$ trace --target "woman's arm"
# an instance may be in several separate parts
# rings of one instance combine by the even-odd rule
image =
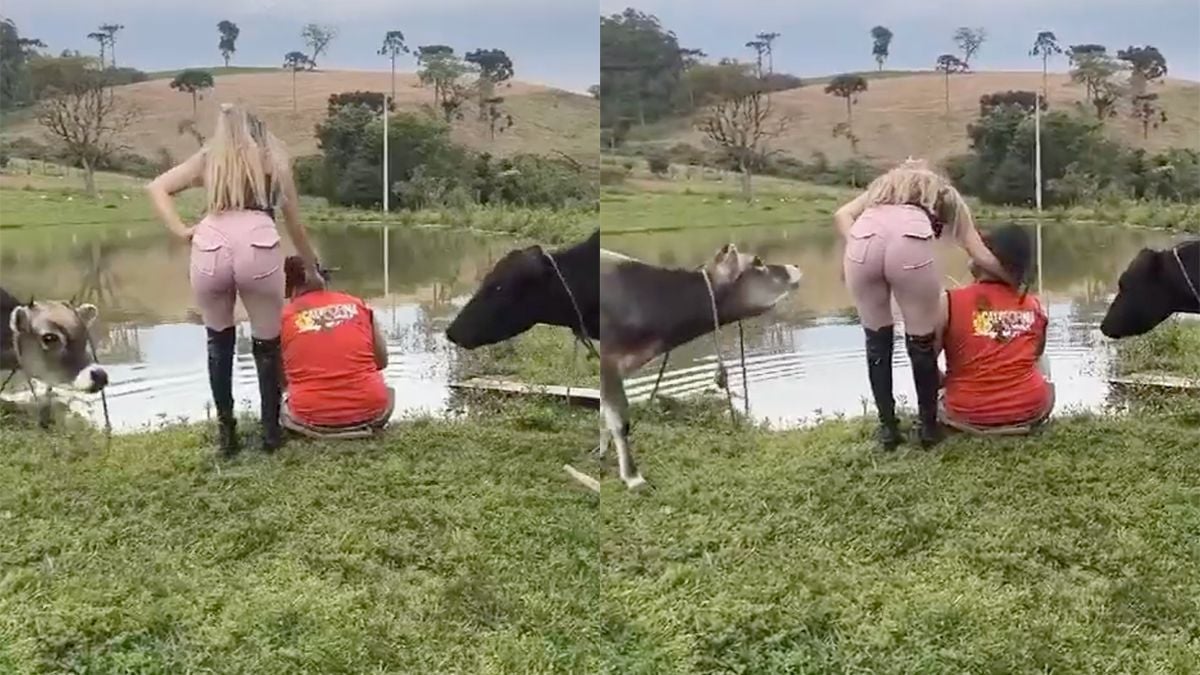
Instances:
[[[203,152],[197,152],[192,157],[155,178],[145,188],[154,209],[159,218],[171,232],[184,239],[190,239],[192,229],[184,223],[174,205],[172,196],[188,188],[202,186],[205,163]]]
[[[383,370],[387,368],[388,364],[388,356],[386,339],[382,332],[381,328],[375,320],[375,316],[372,311],[371,319],[373,328],[373,347],[375,363],[378,370]]]
[[[280,177],[284,200],[281,206],[284,218],[285,227],[290,238],[298,253],[311,268],[315,269],[317,262],[317,255],[307,235],[306,229],[300,220],[299,203],[299,197],[291,171]]]
[[[836,227],[843,237],[848,237],[851,228],[856,220],[866,210],[867,193],[865,192],[854,199],[840,207],[834,214],[834,222]]]
[[[968,219],[957,224],[958,230],[959,243],[975,263],[991,274],[1012,285],[1015,281],[985,244],[972,218]]]

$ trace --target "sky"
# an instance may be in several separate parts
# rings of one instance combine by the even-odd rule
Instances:
[[[869,29],[882,23],[894,33],[888,69],[930,69],[939,54],[957,52],[951,36],[957,26],[984,27],[989,37],[971,63],[976,70],[1040,70],[1040,62],[1027,55],[1039,30],[1053,30],[1062,44],[1096,43],[1108,46],[1111,53],[1131,45],[1152,44],[1168,59],[1169,76],[1200,81],[1200,0],[848,0],[718,0],[600,0],[602,14],[618,13],[628,6],[656,16],[679,37],[681,46],[699,48],[714,58],[727,56],[753,60],[753,53],[743,45],[758,32],[774,31],[783,34],[775,43],[775,68],[804,78],[874,68]],[[1051,62],[1051,70],[1067,70],[1066,58]]]
[[[0,4],[0,15],[14,20],[22,36],[41,38],[55,54],[66,48],[97,54],[98,45],[85,37],[103,23],[120,23],[126,27],[116,36],[117,65],[149,70],[221,65],[216,24],[224,18],[237,23],[241,31],[232,65],[281,66],[285,52],[306,50],[299,36],[303,25],[312,22],[336,26],[339,34],[319,62],[324,69],[388,69],[388,61],[377,53],[387,29],[403,30],[410,46],[425,44],[450,44],[461,54],[476,48],[503,48],[514,62],[517,79],[582,92],[599,80],[598,11],[596,0],[187,0],[6,0]],[[415,62],[408,58],[398,69],[415,70]]]

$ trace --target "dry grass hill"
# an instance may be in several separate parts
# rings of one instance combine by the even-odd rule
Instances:
[[[203,134],[209,135],[220,102],[246,103],[258,112],[274,132],[287,142],[296,156],[316,152],[315,125],[324,118],[329,94],[359,90],[390,92],[390,75],[386,72],[350,71],[301,72],[296,75],[296,107],[293,111],[291,73],[278,71],[216,74],[214,86],[199,103],[195,120]],[[464,120],[454,124],[454,137],[465,145],[501,156],[523,151],[548,154],[558,150],[583,160],[598,154],[599,105],[593,98],[535,84],[515,82],[497,92],[506,98],[505,107],[514,117],[514,125],[492,140],[486,123],[477,120],[471,105]],[[191,96],[169,88],[170,79],[157,79],[117,88],[117,95],[141,110],[142,118],[127,136],[135,153],[156,158],[164,147],[177,159],[196,149],[195,140],[178,132],[180,122],[193,118]],[[398,110],[415,110],[432,103],[433,89],[422,87],[414,73],[396,73],[396,105]],[[6,133],[42,138],[44,134],[35,121],[27,119],[13,125]]]
[[[950,77],[950,115],[946,117],[943,76],[933,73],[915,74],[869,79],[869,90],[862,93],[853,109],[854,130],[860,139],[860,152],[875,161],[899,161],[910,155],[938,160],[967,150],[966,126],[978,116],[980,96],[999,91],[1041,89],[1041,72],[980,72]],[[831,136],[833,127],[846,119],[845,100],[824,93],[824,84],[817,83],[773,95],[772,102],[776,112],[790,116],[789,129],[771,145],[806,161],[814,151],[825,152],[833,160],[845,159],[851,154],[847,140]],[[1200,150],[1200,83],[1169,79],[1152,87],[1167,112],[1168,121],[1143,140],[1141,125],[1130,116],[1128,103],[1106,124],[1115,138],[1135,146],[1155,150],[1171,147],[1185,147]],[[1049,103],[1052,109],[1063,109],[1085,99],[1083,87],[1072,83],[1066,74],[1049,75]],[[698,146],[705,142],[701,133],[679,124],[662,139],[671,142],[684,141]]]

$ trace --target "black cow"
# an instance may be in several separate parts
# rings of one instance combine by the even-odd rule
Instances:
[[[601,251],[601,292],[600,316],[601,352],[601,406],[605,418],[599,454],[603,455],[610,441],[616,444],[620,476],[630,490],[645,485],[629,449],[628,403],[624,388],[624,378],[657,356],[714,331],[713,299],[721,325],[760,315],[771,309],[790,292],[799,286],[802,272],[794,265],[768,265],[756,256],[739,253],[730,243],[724,247],[700,270],[668,269],[651,265],[608,251]],[[711,296],[705,281],[705,273],[711,283]]]
[[[1200,314],[1200,241],[1191,241],[1167,250],[1142,249],[1119,277],[1118,292],[1108,309],[1100,327],[1102,334],[1110,338],[1118,339],[1147,333],[1177,312],[1195,314]]]
[[[487,274],[475,294],[462,309],[446,331],[447,339],[468,350],[510,339],[540,323],[569,328],[580,338],[599,339],[599,283],[598,279],[599,235],[598,229],[586,240],[568,248],[547,252],[537,245],[510,251]]]

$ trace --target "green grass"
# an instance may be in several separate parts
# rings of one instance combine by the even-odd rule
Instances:
[[[145,180],[118,174],[99,172],[95,175],[99,197],[93,198],[84,194],[82,173],[78,170],[15,159],[0,177],[0,229],[35,229],[47,227],[100,227],[147,228],[161,227],[143,190]],[[564,243],[581,239],[595,229],[599,218],[595,208],[581,207],[558,210],[509,206],[482,206],[404,211],[383,212],[331,206],[322,198],[301,197],[301,209],[305,224],[314,227],[371,222],[387,222],[399,227],[439,227],[474,230],[514,236],[547,243]],[[196,222],[205,211],[202,191],[191,190],[180,195],[176,203],[185,222]]]
[[[59,672],[136,673],[595,672],[595,612],[599,592],[597,498],[574,486],[560,467],[595,443],[594,412],[511,402],[479,418],[458,421],[418,420],[397,425],[377,442],[291,443],[274,458],[249,450],[233,462],[217,462],[208,436],[198,426],[104,440],[91,434],[60,435],[8,428],[0,437],[0,672],[12,673]]]
[[[1200,551],[1195,546],[1200,510],[1193,470],[1200,458],[1200,430],[1140,420],[1080,417],[1057,421],[1037,438],[1013,440],[952,439],[935,451],[882,455],[872,447],[866,422],[830,422],[810,431],[725,433],[719,417],[706,427],[641,420],[634,438],[646,475],[658,488],[649,496],[627,494],[609,480],[602,506],[604,662],[613,673],[736,672],[1008,673],[1013,672],[1196,672],[1200,659],[1195,640],[1200,593]]]
[[[1147,334],[1118,342],[1117,369],[1120,374],[1139,373],[1154,373],[1173,374],[1187,377],[1200,378],[1200,321],[1170,320]]]
[[[650,177],[644,158],[609,156],[603,158],[604,169],[610,172],[623,165],[633,165],[626,180],[604,186],[601,196],[602,230],[609,233],[680,229],[811,223],[830,224],[833,212],[860,192],[850,188],[821,186],[763,175],[752,180],[754,201],[748,204],[742,195],[739,176],[729,171],[723,181],[696,175],[693,180]],[[1168,229],[1200,233],[1200,205],[1121,200],[1099,204],[1048,208],[1041,217],[1044,223],[1091,223]],[[981,222],[1032,221],[1039,217],[1034,209],[983,204],[972,198],[970,202],[974,216]]]
[[[559,385],[575,385],[595,388],[599,386],[599,360],[589,357],[586,346],[573,347],[573,335],[560,327],[537,326],[516,339],[468,352],[462,351],[460,357],[465,360],[465,374],[503,378],[530,384]]]

